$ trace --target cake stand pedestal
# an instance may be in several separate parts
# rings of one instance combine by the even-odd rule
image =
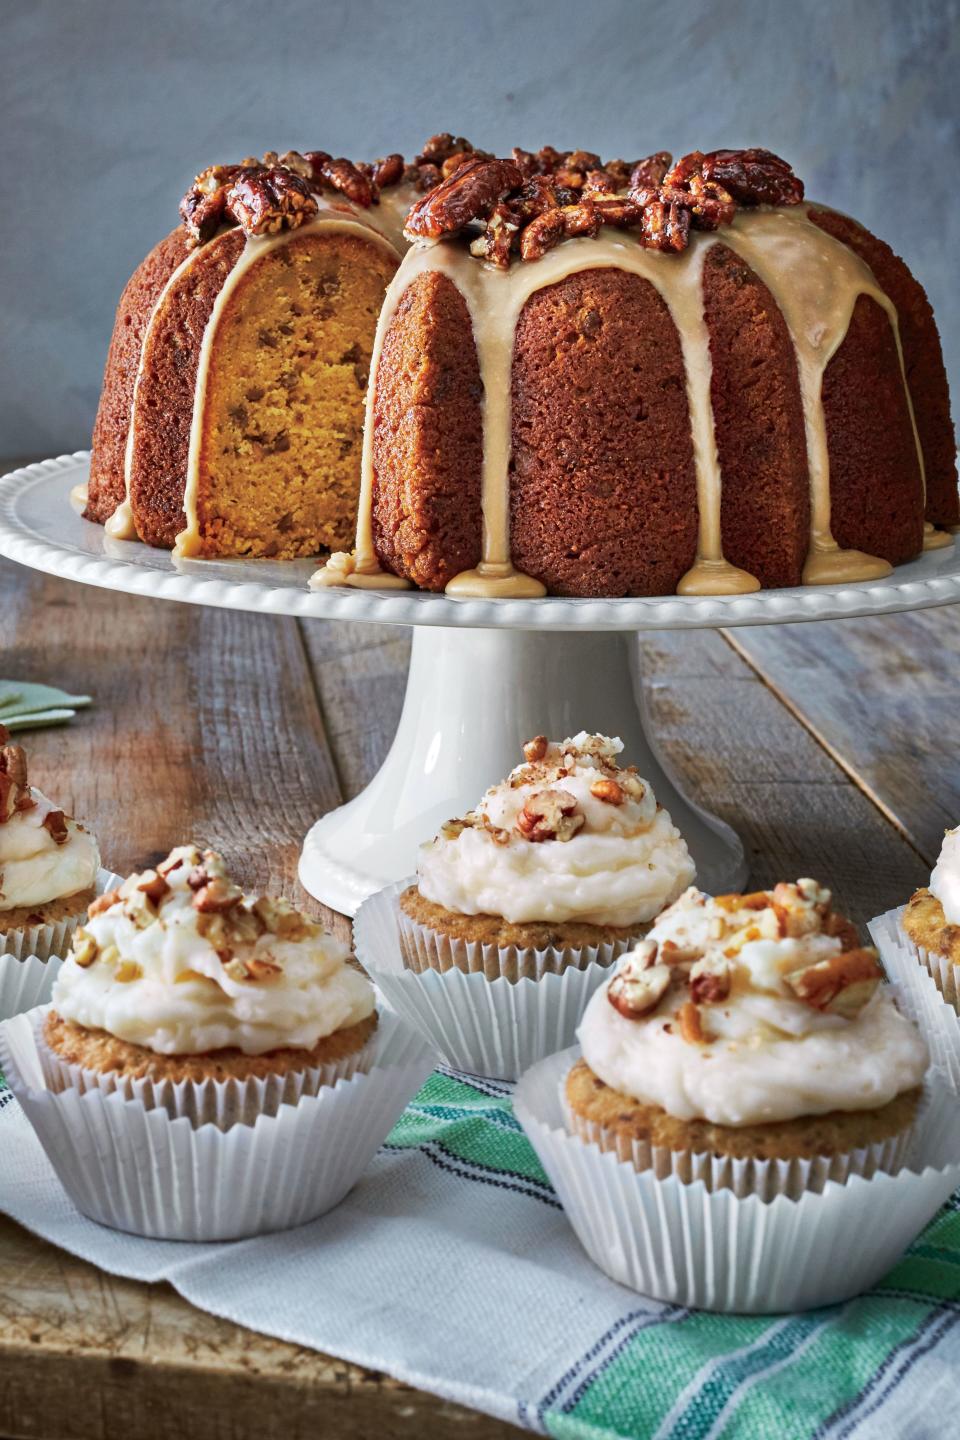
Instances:
[[[72,509],[69,492],[87,477],[89,456],[83,452],[27,466],[0,479],[0,554],[48,573],[130,594],[295,617],[413,625],[414,641],[406,697],[396,737],[381,769],[361,795],[319,820],[306,837],[299,871],[310,894],[350,915],[370,893],[415,871],[417,847],[446,819],[472,809],[485,789],[519,763],[521,743],[539,732],[560,739],[584,729],[622,737],[627,762],[636,764],[689,842],[703,887],[714,892],[738,888],[747,876],[743,847],[731,828],[686,796],[663,762],[646,717],[634,632],[777,623],[891,613],[960,601],[960,560],[953,545],[928,552],[882,581],[715,597],[648,597],[619,600],[461,600],[413,591],[307,590],[313,562],[182,561],[137,543],[112,541]]]
[[[623,739],[625,762],[635,764],[688,842],[702,887],[713,893],[738,889],[748,874],[743,847],[735,832],[684,794],[664,763],[649,725],[637,667],[638,648],[633,634],[576,633],[423,627],[414,631],[407,690],[397,733],[381,769],[358,797],[319,820],[305,839],[299,875],[307,891],[351,915],[372,891],[413,872],[418,844],[436,833],[441,823],[472,808],[489,786],[522,761],[522,742],[540,733],[559,740],[585,729]]]

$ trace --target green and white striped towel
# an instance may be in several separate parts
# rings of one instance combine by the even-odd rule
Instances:
[[[168,1280],[193,1304],[243,1325],[371,1367],[535,1431],[570,1440],[612,1440],[616,1437],[787,1440],[853,1436],[899,1440],[956,1433],[960,1402],[960,1220],[956,1198],[946,1206],[879,1287],[843,1305],[791,1317],[723,1317],[648,1301],[608,1281],[581,1252],[547,1180],[512,1113],[510,1086],[439,1069],[427,1082],[356,1189],[333,1213],[296,1231],[225,1245],[197,1245],[141,1240],[102,1229],[73,1211],[13,1096],[0,1088],[0,1208],[28,1228],[110,1272],[143,1280]]]

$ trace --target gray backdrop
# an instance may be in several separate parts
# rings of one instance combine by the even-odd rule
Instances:
[[[924,281],[939,317],[955,392],[960,378],[960,302],[954,277],[959,192],[957,157],[960,4],[950,0],[643,0],[463,0],[456,4],[348,0],[0,0],[0,78],[4,171],[0,249],[0,455],[62,452],[87,445],[116,301],[129,272],[176,220],[179,197],[198,168],[269,148],[321,148],[358,158],[416,148],[431,131],[453,128],[488,149],[546,144],[597,149],[606,156],[760,143],[785,154],[815,196],[855,215],[890,241]]]

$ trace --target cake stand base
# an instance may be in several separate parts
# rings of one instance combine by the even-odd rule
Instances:
[[[636,635],[417,627],[414,631],[408,683],[398,731],[382,767],[361,795],[317,821],[306,838],[298,872],[304,887],[318,900],[351,916],[372,892],[415,872],[418,845],[433,836],[444,821],[474,808],[483,792],[522,760],[522,743],[540,732],[559,740],[584,729],[622,738],[627,762],[636,765],[687,840],[697,867],[698,884],[711,893],[740,889],[748,874],[741,840],[730,827],[686,797],[669,771],[651,734],[637,668]]]

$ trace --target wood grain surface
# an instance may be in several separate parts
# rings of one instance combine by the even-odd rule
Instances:
[[[127,597],[55,580],[0,561],[1,677],[44,681],[93,694],[96,704],[67,727],[27,735],[33,780],[96,829],[107,865],[120,871],[148,863],[189,836],[222,849],[242,881],[284,891],[317,910],[296,884],[296,864],[303,835],[316,817],[360,789],[387,752],[401,704],[410,637],[401,629],[252,616]],[[883,619],[719,632],[656,635],[640,642],[649,701],[662,744],[682,782],[739,830],[746,842],[755,884],[812,873],[834,888],[841,903],[859,922],[901,900],[927,878],[943,827],[960,819],[955,673],[960,640],[960,609]],[[109,1277],[0,1218],[0,1436],[46,1440],[157,1440],[189,1435],[227,1440],[322,1437],[507,1436],[514,1429],[350,1364],[266,1338],[199,1313],[163,1285],[142,1285]],[[328,914],[344,935],[348,922]]]

